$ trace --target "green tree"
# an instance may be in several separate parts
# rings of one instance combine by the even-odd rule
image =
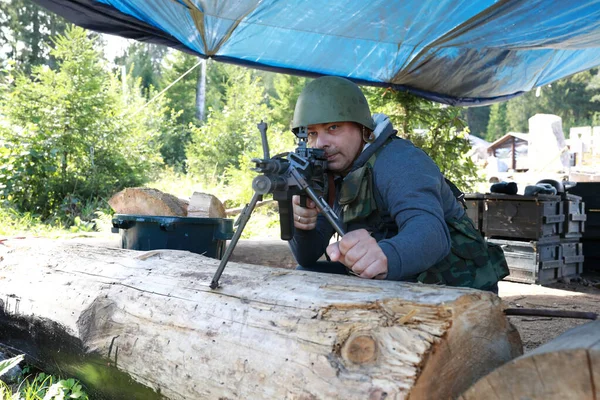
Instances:
[[[253,70],[224,64],[227,79],[224,82],[226,104],[219,110],[211,109],[205,125],[192,128],[192,139],[186,149],[189,168],[189,173],[210,184],[229,184],[229,197],[237,204],[247,201],[252,196],[251,180],[257,174],[249,169],[253,164],[250,159],[263,157],[260,134],[256,125],[262,120],[269,123],[268,135],[270,150],[272,155],[285,151],[293,150],[294,136],[286,129],[272,118],[273,111],[268,107],[262,80]]]
[[[256,123],[267,118],[269,111],[265,103],[264,90],[259,79],[254,79],[251,70],[227,65],[229,71],[226,86],[226,103],[222,110],[214,110],[209,114],[206,124],[192,129],[192,142],[188,145],[186,152],[188,157],[189,171],[206,179],[210,180],[223,175],[227,167],[239,168],[239,157],[246,152],[253,153],[259,143],[256,139],[257,134]]]
[[[457,108],[444,106],[421,98],[404,91],[396,91],[391,89],[371,88],[363,88],[367,96],[372,111],[387,114],[399,132],[399,136],[409,140],[426,152],[440,168],[442,174],[463,190],[471,190],[478,180],[476,167],[467,154],[471,147],[466,135],[468,131],[465,124],[460,117],[461,110]]]
[[[529,118],[538,113],[542,113],[547,112],[536,95],[535,94],[535,90],[510,100],[506,104],[506,117],[508,124],[508,131],[525,133],[529,131]]]
[[[490,142],[493,142],[507,133],[509,129],[509,125],[507,119],[507,106],[506,101],[502,103],[496,103],[491,106],[490,115],[487,131],[485,139]]]
[[[16,72],[9,77],[14,80],[0,106],[0,115],[5,115],[5,134],[0,153],[0,198],[10,201],[21,210],[34,212],[44,217],[74,213],[82,201],[109,195],[126,186],[139,185],[149,178],[150,172],[161,162],[157,156],[156,141],[161,128],[169,117],[164,114],[165,106],[159,103],[152,104],[140,112],[127,111],[140,109],[145,102],[139,87],[132,86],[125,97],[120,91],[121,83],[106,71],[94,42],[82,28],[73,27],[55,39],[52,54],[57,60],[57,71],[44,66],[35,67],[31,76]]]
[[[469,129],[470,134],[474,135],[481,138],[485,138],[487,131],[487,127],[489,122],[490,114],[490,106],[482,106],[480,107],[473,107],[463,108],[461,115],[466,122]]]
[[[533,90],[506,102],[506,119],[508,126],[508,131],[529,132],[529,118],[539,113],[553,114],[561,117],[565,134],[568,134],[571,127],[589,125],[593,123],[594,115],[600,111],[600,103],[595,102],[594,98],[600,94],[600,85],[596,84],[597,68],[574,75]]]
[[[600,111],[600,104],[590,101],[594,96],[600,94],[599,90],[589,86],[589,84],[597,70],[595,69],[582,72],[574,75],[568,78],[557,81],[546,87],[542,88],[540,98],[544,107],[545,111],[560,116],[563,122],[563,131],[567,134],[572,126],[591,125],[594,112]]]
[[[203,107],[203,114],[212,110],[220,110],[223,106],[227,77],[225,65],[205,60],[206,66],[198,65],[200,58],[181,52],[171,52],[166,58],[161,81],[160,90],[168,88],[164,95],[166,103],[173,111],[178,124],[177,129],[170,130],[161,137],[161,153],[166,163],[181,171],[186,171],[186,154],[185,149],[191,138],[191,130],[203,124],[198,118],[200,113],[197,107]],[[204,99],[198,91],[203,89],[201,82],[203,69],[207,75],[204,84]]]
[[[201,60],[197,57],[181,52],[171,52],[166,57],[160,87],[161,90],[165,88],[177,80],[165,93],[168,106],[181,113],[178,118],[178,122],[186,126],[192,123],[199,126],[202,123],[196,119],[196,95],[198,75],[202,69],[198,65],[195,70],[182,77],[185,73],[197,64]],[[207,89],[205,105],[210,112],[211,109],[218,110],[223,107],[226,90],[226,83],[228,79],[226,65],[207,60]]]
[[[304,86],[308,83],[309,79],[297,76],[284,74],[276,74],[273,80],[273,84],[275,92],[273,96],[269,96],[271,106],[273,110],[272,121],[290,129],[296,102]]]
[[[30,72],[33,66],[40,65],[46,65],[55,66],[55,61],[46,44],[50,42],[51,37],[63,33],[66,27],[66,22],[62,17],[50,12],[31,1],[25,0],[5,0],[0,2],[0,40],[0,49],[4,49],[5,53],[0,55],[0,61],[12,60],[16,62],[18,68],[26,73]]]
[[[159,88],[161,81],[161,63],[167,52],[168,48],[164,46],[136,41],[130,44],[123,54],[115,59],[115,64],[121,66],[125,66],[129,74],[135,78],[141,78],[141,84],[149,98],[149,92],[154,88]]]

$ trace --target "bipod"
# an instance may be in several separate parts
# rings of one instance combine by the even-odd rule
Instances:
[[[250,202],[245,206],[240,215],[238,221],[238,226],[222,258],[218,268],[214,275],[210,285],[210,289],[216,289],[219,285],[219,280],[236,245],[242,233],[244,228],[248,221],[258,201],[262,201],[263,195],[255,192]]]

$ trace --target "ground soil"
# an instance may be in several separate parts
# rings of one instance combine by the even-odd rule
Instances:
[[[509,308],[526,308],[593,312],[600,315],[600,272],[590,271],[585,273],[580,279],[573,279],[567,282],[559,282],[543,286],[500,281],[499,288],[499,295]],[[524,351],[528,352],[553,339],[569,329],[590,321],[589,320],[562,318],[509,316],[509,318],[519,331],[524,347]]]

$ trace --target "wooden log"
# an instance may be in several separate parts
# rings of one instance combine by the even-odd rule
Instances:
[[[115,212],[119,214],[147,215],[166,216],[176,216],[185,217],[187,214],[187,202],[180,199],[170,194],[162,192],[160,190],[148,188],[127,188],[112,196],[108,202]]]
[[[21,245],[15,240],[0,248],[0,299],[3,299],[0,338],[14,347],[35,343],[40,363],[59,366],[63,373],[75,376],[114,399],[152,398],[150,394],[131,395],[119,383],[125,374],[168,399],[406,399],[453,399],[490,371],[522,353],[520,338],[503,313],[501,299],[490,293],[466,289],[382,281],[230,263],[221,278],[221,289],[208,288],[219,261],[182,251],[164,250],[146,252],[37,240]]]
[[[600,319],[574,328],[566,332],[557,338],[522,356],[508,363],[481,379],[461,396],[461,400],[478,400],[529,399],[533,400],[594,399],[600,399]]]
[[[210,194],[199,192],[194,192],[190,200],[187,210],[187,216],[190,217],[217,218],[225,218],[226,214],[224,206],[218,198]]]

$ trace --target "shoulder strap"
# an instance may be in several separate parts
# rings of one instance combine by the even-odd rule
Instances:
[[[466,210],[467,206],[466,208],[465,198],[464,200],[465,195],[460,189],[448,179],[444,177],[445,182],[447,183],[456,199],[459,201]]]

